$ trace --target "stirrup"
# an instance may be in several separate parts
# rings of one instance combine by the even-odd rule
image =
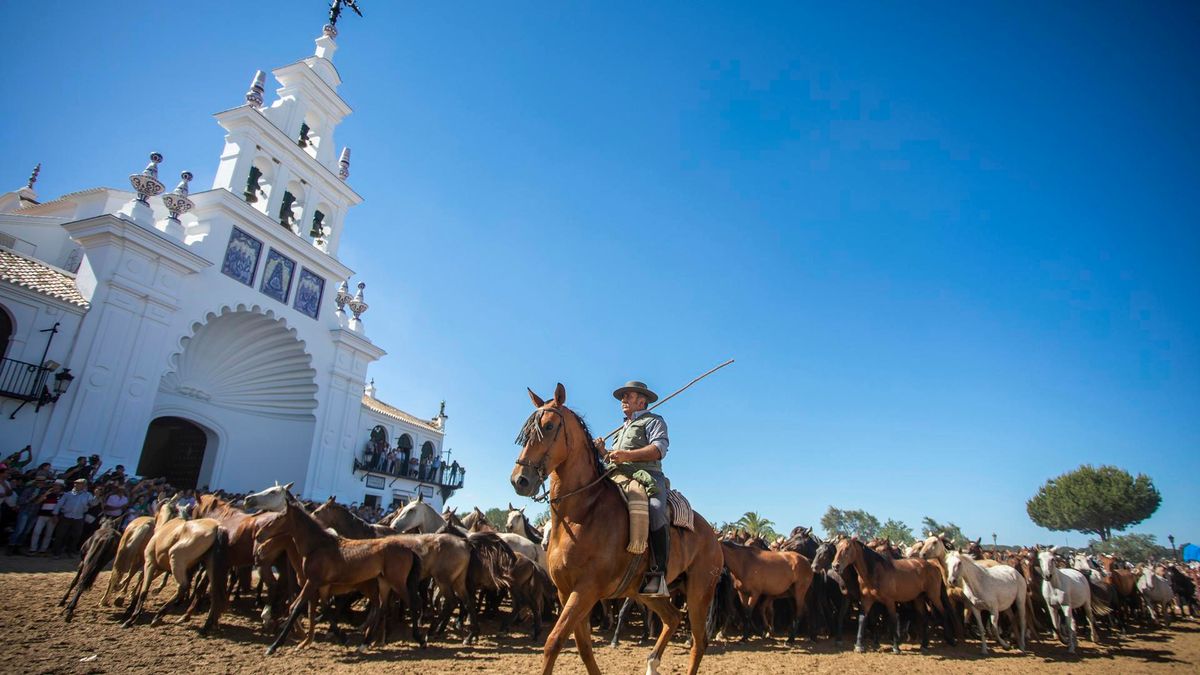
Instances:
[[[666,578],[664,573],[652,572],[647,574],[640,589],[639,594],[650,597],[670,597],[668,591]]]

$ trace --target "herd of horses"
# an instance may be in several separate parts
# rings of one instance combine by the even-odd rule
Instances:
[[[550,673],[560,651],[571,637],[589,673],[599,673],[592,645],[592,627],[614,628],[614,643],[630,610],[642,608],[644,636],[657,626],[653,649],[646,661],[647,675],[655,675],[667,645],[686,621],[690,654],[688,673],[696,673],[710,640],[740,633],[740,640],[786,632],[790,643],[803,631],[814,641],[824,634],[839,642],[850,614],[857,616],[856,652],[888,635],[894,652],[915,628],[923,651],[930,645],[929,619],[939,622],[946,644],[976,637],[987,654],[988,630],[1002,648],[1009,633],[1018,650],[1052,632],[1075,652],[1079,620],[1086,620],[1094,642],[1100,621],[1111,631],[1124,633],[1132,623],[1169,621],[1175,610],[1196,615],[1196,586],[1190,572],[1172,565],[1132,568],[1111,557],[1066,559],[1044,546],[997,554],[966,541],[961,551],[943,535],[933,535],[902,551],[888,542],[842,537],[824,541],[802,526],[771,544],[738,531],[718,533],[697,513],[692,528],[672,528],[668,575],[672,597],[639,596],[638,587],[650,560],[627,551],[629,532],[625,503],[593,448],[587,424],[566,405],[566,390],[560,383],[549,401],[529,392],[535,410],[521,427],[516,442],[522,447],[509,480],[518,495],[533,497],[549,482],[541,498],[549,504],[550,519],[538,530],[511,503],[504,533],[495,529],[477,508],[461,519],[454,510],[441,513],[419,499],[370,525],[333,500],[305,505],[290,492],[291,484],[272,486],[235,503],[204,494],[187,510],[174,497],[161,504],[155,517],[137,518],[121,531],[107,520],[84,545],[78,570],[60,604],[69,622],[81,595],[111,562],[113,568],[100,604],[121,607],[118,618],[126,628],[140,622],[156,579],[165,574],[176,582],[173,596],[159,605],[150,623],[158,624],[171,609],[181,609],[180,623],[205,610],[201,634],[215,630],[226,610],[251,607],[274,638],[266,653],[273,653],[290,638],[302,617],[308,620],[297,648],[311,644],[321,623],[344,644],[348,638],[338,621],[351,620],[365,644],[386,642],[391,622],[407,623],[415,646],[454,627],[466,644],[478,640],[484,615],[499,614],[503,632],[515,621],[528,621],[532,640],[539,640],[543,621],[553,622],[543,648],[543,672]]]

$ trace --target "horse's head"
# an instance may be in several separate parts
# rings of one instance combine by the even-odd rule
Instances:
[[[509,479],[518,495],[532,497],[546,479],[566,458],[568,453],[567,418],[565,414],[566,388],[560,383],[555,387],[554,398],[547,403],[530,389],[528,393],[535,409],[522,427],[516,439],[516,443],[523,446]]]
[[[1055,556],[1054,551],[1050,549],[1041,549],[1037,552],[1038,568],[1041,574],[1044,579],[1053,579],[1057,568],[1057,562]]]
[[[268,488],[260,492],[248,495],[244,500],[244,508],[248,511],[255,510],[281,512],[286,510],[289,496],[291,498],[290,489],[295,483],[289,483],[282,486],[278,485]]]
[[[812,565],[813,569],[825,571],[830,569],[836,550],[835,546],[829,542],[823,542],[818,547],[813,559]]]
[[[843,538],[838,541],[832,564],[832,569],[840,575],[844,575],[845,570],[857,562],[862,562],[863,553],[862,550],[862,543],[855,538]]]
[[[952,586],[957,586],[961,578],[963,563],[963,558],[958,552],[949,552],[945,558],[947,583]]]
[[[524,508],[517,509],[509,502],[508,507],[509,509],[506,516],[505,528],[508,532],[512,532],[524,535],[526,531],[526,525],[527,521],[524,515]]]

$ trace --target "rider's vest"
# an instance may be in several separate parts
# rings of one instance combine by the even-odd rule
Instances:
[[[619,431],[613,442],[612,450],[632,450],[642,448],[649,444],[646,428],[647,423],[652,419],[662,420],[662,418],[652,413],[644,413]],[[662,465],[660,459],[651,461],[627,462],[621,464],[623,469],[628,469],[632,471],[644,470],[662,473]]]

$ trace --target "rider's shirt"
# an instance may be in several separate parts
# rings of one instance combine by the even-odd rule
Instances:
[[[633,414],[633,418],[626,420],[613,442],[612,450],[636,450],[653,443],[659,450],[664,459],[669,447],[666,421],[660,416],[647,411],[640,411]],[[662,473],[661,459],[652,461],[626,462],[622,464],[634,470],[644,470]]]

